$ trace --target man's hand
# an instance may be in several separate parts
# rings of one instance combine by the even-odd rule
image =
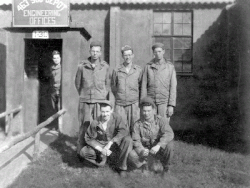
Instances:
[[[104,149],[109,150],[111,147],[113,143],[114,142],[110,141],[109,142],[104,148]]]
[[[174,111],[174,107],[172,106],[168,106],[167,109],[167,115],[166,113],[167,117],[171,117],[173,115]]]
[[[150,151],[150,153],[155,155],[158,151],[159,151],[160,147],[161,146],[157,145],[153,147],[152,147]]]
[[[108,149],[103,148],[101,152],[103,155],[108,156],[112,153],[112,151]]]
[[[143,157],[147,157],[149,154],[149,149],[144,149],[146,150],[142,151],[142,155]]]

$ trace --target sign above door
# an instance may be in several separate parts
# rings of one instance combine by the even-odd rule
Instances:
[[[13,0],[12,12],[13,14],[13,27],[69,27],[69,8],[70,10],[69,0]]]

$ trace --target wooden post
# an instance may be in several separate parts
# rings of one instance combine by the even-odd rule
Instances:
[[[39,155],[40,140],[40,131],[36,133],[35,136],[34,150],[33,157],[33,161],[37,160],[37,159]]]
[[[7,115],[8,117],[8,131],[7,129],[8,133],[7,131],[7,137],[11,137],[12,135],[12,123],[13,117],[13,113],[11,113]]]
[[[110,54],[110,59],[109,57],[110,63],[109,61],[110,69],[110,74],[111,74],[116,65],[120,63],[120,58],[121,54],[120,49],[121,48],[120,41],[120,7],[118,6],[111,6],[110,9]],[[114,103],[115,98],[114,97],[111,91],[109,98],[112,103]]]

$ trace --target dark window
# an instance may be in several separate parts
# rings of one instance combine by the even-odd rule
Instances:
[[[165,46],[165,58],[170,61],[174,63],[177,73],[192,73],[192,16],[192,12],[190,11],[181,12],[177,12],[171,11],[173,12],[154,12],[154,32],[155,42],[162,42]]]

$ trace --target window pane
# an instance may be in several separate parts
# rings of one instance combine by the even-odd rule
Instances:
[[[174,62],[174,63],[176,71],[177,72],[182,72],[182,62],[179,62],[178,61]]]
[[[182,38],[176,38],[172,39],[174,40],[174,49],[182,49],[183,48],[183,44],[184,42]]]
[[[182,61],[182,52],[183,54],[182,50],[174,50],[174,60],[178,60]]]
[[[164,56],[166,60],[167,60],[171,61],[170,50],[167,50],[166,48]]]
[[[187,61],[191,61],[191,50],[183,50],[183,57],[182,55],[183,59],[183,60]]]
[[[162,34],[162,24],[154,24],[154,34],[157,34],[155,35],[160,34],[158,35]]]
[[[162,14],[164,13],[156,12],[154,14],[154,23],[162,23],[163,22],[162,18]]]
[[[191,49],[191,38],[183,38],[183,48],[186,49]]]
[[[189,12],[184,12],[183,15],[183,23],[191,23],[191,13]]]
[[[171,39],[169,38],[163,38],[162,42],[164,45],[165,49],[171,49]]]
[[[171,35],[171,24],[163,24],[163,29],[162,33],[166,35]]]
[[[170,12],[168,13],[163,13],[163,23],[171,23],[171,13]]]
[[[183,35],[191,35],[191,24],[183,24]]]
[[[182,13],[176,12],[174,14],[174,23],[183,23],[182,20]]]
[[[183,62],[183,72],[191,72],[192,68],[192,64],[189,62]]]
[[[174,35],[182,35],[182,24],[174,24]]]

